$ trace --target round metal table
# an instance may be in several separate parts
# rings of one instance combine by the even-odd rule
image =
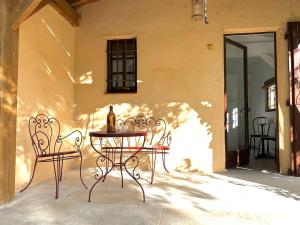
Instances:
[[[89,192],[89,203],[91,200],[91,195],[94,188],[100,181],[104,182],[108,174],[117,166],[120,170],[122,186],[123,189],[123,168],[127,173],[140,187],[142,191],[143,196],[143,200],[145,203],[145,194],[144,190],[142,186],[138,180],[141,175],[134,170],[138,167],[139,161],[138,157],[136,155],[140,152],[144,145],[146,139],[147,131],[122,131],[112,132],[94,131],[89,133],[91,146],[99,155],[96,160],[96,164],[100,171],[95,176],[96,181],[91,188]],[[128,146],[124,146],[124,138],[142,138],[141,144],[138,146],[130,146],[127,142]],[[103,146],[103,138],[108,139],[110,138],[114,140],[111,143],[115,144],[115,147],[111,144],[108,146]],[[96,144],[92,141],[95,139],[100,139],[100,147],[101,148],[97,149]],[[134,167],[132,172],[129,171],[128,164],[130,162],[135,163]],[[117,153],[119,156],[118,162],[116,162],[115,157]],[[100,164],[105,164],[105,170],[102,169]],[[126,152],[127,157],[123,157]],[[118,143],[116,139],[120,141]]]

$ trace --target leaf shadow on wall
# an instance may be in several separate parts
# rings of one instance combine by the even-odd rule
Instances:
[[[157,119],[160,118],[165,120],[167,124],[167,130],[170,130],[172,134],[171,152],[167,157],[167,165],[171,170],[184,171],[199,171],[210,172],[212,169],[212,151],[211,144],[213,137],[211,126],[208,122],[204,122],[200,117],[198,113],[186,103],[174,102],[168,103],[156,104],[144,104],[140,105],[127,103],[117,103],[113,104],[115,113],[118,118],[124,119],[139,115],[152,116]],[[105,105],[96,109],[93,113],[85,114],[80,114],[76,119],[76,124],[77,128],[81,129],[84,136],[84,145],[83,149],[84,159],[84,167],[95,167],[95,158],[97,155],[91,147],[90,145],[89,132],[97,130],[106,130],[106,116],[108,112],[109,105]],[[150,161],[149,155],[141,164],[143,164],[143,168],[149,169]],[[211,108],[212,104],[207,101],[202,101],[201,106],[207,108]],[[161,161],[158,157],[157,163],[159,163],[158,168],[162,168]]]

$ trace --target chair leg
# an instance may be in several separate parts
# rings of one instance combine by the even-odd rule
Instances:
[[[259,141],[258,152],[257,156],[256,157],[257,161],[258,159],[258,158],[260,151],[260,145],[261,141]]]
[[[151,165],[152,169],[151,167],[152,170],[151,173],[152,171],[151,175],[151,179],[150,183],[153,184],[154,177],[155,173],[156,159],[156,152],[155,154],[153,148],[152,150],[152,154],[151,152],[152,160],[152,167]]]
[[[275,153],[274,151],[275,159],[275,164],[277,164],[277,155],[276,142],[275,143]]]
[[[250,144],[249,142],[249,148],[251,152],[252,142],[252,137],[250,137],[250,142],[249,140]]]
[[[162,153],[162,158],[163,166],[166,172],[169,173],[169,171],[166,167],[166,161],[165,163],[166,156],[166,152],[164,149]]]
[[[38,158],[36,158],[35,161],[33,171],[31,175],[30,181],[29,182],[20,192],[20,193],[27,189],[31,183],[33,179],[36,169],[36,165],[37,165]]]
[[[269,140],[267,140],[267,155],[270,156],[269,142]]]
[[[84,182],[83,183],[82,174],[82,155],[80,151],[80,178],[83,185],[86,189],[88,189]]]
[[[60,181],[61,177],[60,179],[61,171],[61,156],[58,156],[57,165],[57,180],[58,184],[57,197],[58,198],[59,193]]]
[[[255,157],[256,147],[256,137],[254,137],[254,140],[253,153]],[[258,149],[258,151],[259,151],[259,150]]]
[[[59,189],[59,181],[60,177],[59,179],[60,175],[59,176],[60,172],[60,157],[59,155],[56,161],[55,160],[54,156],[53,159],[53,163],[55,178],[56,187],[55,198],[58,199]]]
[[[62,180],[63,166],[63,158],[61,161],[60,174],[60,181],[59,179],[60,183]]]

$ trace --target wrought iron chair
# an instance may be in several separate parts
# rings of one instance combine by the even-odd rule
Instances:
[[[147,135],[143,147],[140,152],[140,156],[147,155],[151,155],[151,178],[148,182],[152,184],[154,179],[156,164],[157,155],[160,154],[162,157],[162,164],[165,171],[169,173],[169,172],[166,166],[166,155],[169,154],[171,139],[171,133],[166,131],[167,127],[166,122],[162,119],[156,119],[152,117],[138,116],[136,117],[130,117],[124,120],[120,119],[116,120],[116,130],[121,131],[146,131]],[[107,139],[101,141],[101,148],[106,149],[106,154],[112,154],[110,155],[113,160],[118,160],[117,154],[120,153],[117,148],[112,147],[115,146],[123,146],[122,153],[129,153],[134,150],[139,149],[140,143],[142,141],[140,137],[136,137],[133,141],[132,138],[127,138],[127,140],[121,140],[118,138],[114,138],[112,142]],[[110,162],[106,162],[106,170],[109,163]],[[122,141],[128,144],[121,144]],[[135,160],[140,160],[139,158],[135,158]],[[112,151],[108,151],[110,149]]]
[[[252,128],[253,134],[250,135],[250,150],[252,146],[252,138],[254,141],[254,143],[253,150],[255,156],[256,141],[256,137],[257,138],[259,139],[259,143],[258,150],[259,151],[261,143],[261,137],[269,134],[270,125],[269,120],[269,119],[270,118],[261,116],[253,119],[252,124]]]
[[[59,184],[62,180],[63,162],[66,160],[80,158],[80,178],[83,185],[87,190],[87,187],[83,181],[81,172],[82,166],[82,154],[80,150],[80,147],[82,143],[82,134],[78,129],[65,136],[61,136],[60,131],[60,125],[57,119],[49,117],[43,114],[39,114],[35,117],[31,117],[29,120],[28,127],[31,140],[33,148],[35,152],[35,158],[33,170],[29,183],[19,192],[22,192],[29,187],[32,181],[35,174],[37,163],[42,162],[52,162],[54,170],[56,186],[56,190],[55,197],[57,200],[59,192]],[[62,150],[63,143],[67,144],[74,146],[66,151]]]
[[[165,171],[169,173],[169,172],[166,166],[166,155],[169,154],[171,139],[171,133],[167,131],[167,126],[166,122],[162,119],[156,119],[152,117],[139,116],[135,117],[130,117],[125,120],[119,119],[115,122],[118,130],[127,130],[144,131],[148,132],[144,146],[141,151],[142,154],[149,154],[151,157],[151,178],[150,183],[152,184],[154,179],[156,164],[156,158],[159,153],[162,157],[162,164]],[[137,138],[135,141],[137,143],[141,141]],[[129,151],[135,147],[130,147]]]
[[[277,139],[276,136],[276,132],[272,134],[271,133],[270,135],[271,131],[269,131],[267,135],[262,136],[261,139],[262,144],[263,146],[266,140],[267,144],[267,153],[268,157],[273,158],[275,158],[275,163],[277,163],[277,156],[276,143]],[[269,122],[269,130],[274,130],[276,129],[276,122],[275,124],[274,119],[270,119]],[[273,141],[275,143],[274,156],[271,156],[270,149],[270,143],[268,142]],[[271,125],[274,128],[272,129],[271,129]]]

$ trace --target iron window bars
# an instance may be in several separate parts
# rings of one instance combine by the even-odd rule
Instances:
[[[134,39],[129,39],[107,40],[107,57],[108,67],[107,88],[107,93],[136,93],[137,91],[137,45],[135,37]]]
[[[276,86],[275,79],[274,77],[264,82],[263,90],[264,88],[266,93],[265,107],[267,112],[274,111],[276,110]]]

